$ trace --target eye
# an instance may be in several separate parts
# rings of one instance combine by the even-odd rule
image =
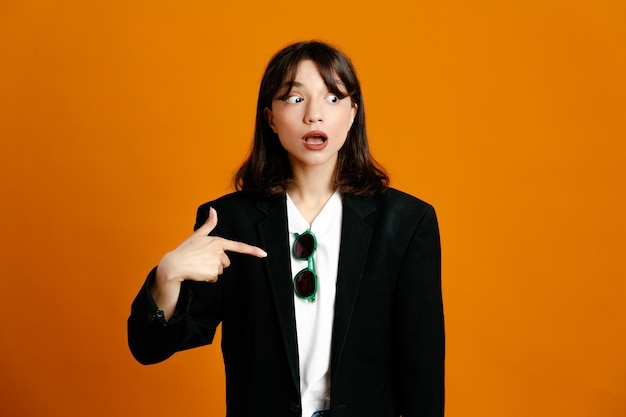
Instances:
[[[288,103],[299,103],[303,101],[303,98],[299,96],[295,95],[292,95],[285,98],[284,101]]]
[[[339,102],[340,98],[338,96],[334,95],[330,95],[326,97],[326,101],[330,103],[335,103]]]

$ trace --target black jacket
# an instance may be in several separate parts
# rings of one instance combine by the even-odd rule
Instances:
[[[439,234],[435,211],[426,203],[392,188],[371,198],[361,198],[346,194],[343,199],[343,215],[331,359],[331,411],[333,417],[392,417],[442,417],[444,405],[444,330],[441,288],[441,266]],[[129,346],[136,359],[144,365],[161,361],[178,351],[211,343],[217,326],[222,322],[222,349],[225,363],[227,394],[227,415],[231,417],[270,416],[300,416],[298,353],[285,197],[264,199],[244,192],[236,192],[199,207],[195,228],[204,224],[211,205],[218,211],[218,224],[212,234],[258,246],[267,251],[268,257],[263,259],[231,253],[231,264],[215,284],[184,281],[176,313],[167,324],[153,315],[156,307],[147,289],[154,275],[154,269],[133,303],[128,323]]]

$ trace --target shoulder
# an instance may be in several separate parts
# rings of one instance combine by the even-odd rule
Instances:
[[[428,218],[436,221],[436,217],[434,207],[427,202],[421,199],[402,191],[393,188],[389,188],[384,192],[374,198],[377,203],[378,210],[385,214],[385,217],[401,223],[406,221],[406,226],[413,224],[417,225],[421,224],[424,219]]]
[[[389,204],[401,207],[408,207],[412,209],[419,209],[426,210],[433,207],[430,204],[419,198],[397,189],[393,188],[388,188],[387,190],[374,196],[374,200],[379,204]]]
[[[371,197],[366,198],[373,203],[373,205],[376,211],[394,213],[397,215],[409,215],[413,216],[423,214],[427,212],[434,212],[433,206],[425,201],[407,193],[394,188],[387,188],[386,190],[378,193]],[[351,196],[350,198],[354,201],[359,201],[358,197]],[[362,201],[360,204],[364,204]]]
[[[284,200],[277,197],[266,197],[257,193],[246,191],[236,191],[207,202],[198,207],[196,219],[196,228],[207,220],[210,207],[213,207],[218,212],[219,223],[223,225],[226,222],[231,222],[252,221],[263,216],[263,212],[271,211],[275,207],[280,207],[280,202]]]
[[[208,210],[211,206],[217,209],[215,210],[224,209],[238,209],[250,207],[255,207],[257,203],[263,200],[263,197],[257,194],[241,191],[237,191],[224,195],[200,205],[199,210],[202,209]]]
[[[410,229],[411,225],[418,226],[423,220],[428,218],[436,221],[435,211],[432,205],[420,199],[405,192],[393,188],[389,188],[384,191],[378,193],[370,197],[357,197],[353,195],[346,195],[344,198],[344,206],[353,211],[360,217],[364,219],[373,226],[376,225],[383,227],[398,227]]]

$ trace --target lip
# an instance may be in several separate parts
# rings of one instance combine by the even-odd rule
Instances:
[[[324,131],[315,130],[306,133],[302,138],[302,142],[305,148],[309,150],[319,151],[325,148],[328,144],[328,137]],[[315,143],[308,141],[312,138],[320,138],[323,140],[319,143],[315,142]]]

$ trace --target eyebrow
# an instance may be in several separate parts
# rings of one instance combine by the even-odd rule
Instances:
[[[289,82],[289,81],[282,83],[281,88],[287,88],[291,87],[291,88],[295,87],[299,88],[304,87],[304,84],[294,80],[293,82]],[[335,79],[335,85],[339,87],[343,87],[346,88],[345,84],[343,83],[341,79]]]
[[[296,81],[291,82],[287,81],[288,82],[284,82],[281,86],[281,88],[297,87],[301,87],[305,86],[301,83]]]

